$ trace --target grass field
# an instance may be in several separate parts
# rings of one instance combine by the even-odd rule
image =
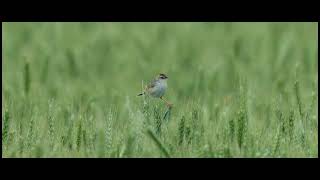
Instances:
[[[2,157],[318,157],[318,34],[318,23],[2,23]],[[159,73],[165,73],[169,76],[166,98],[175,105],[169,112],[162,100],[137,96],[143,86]]]

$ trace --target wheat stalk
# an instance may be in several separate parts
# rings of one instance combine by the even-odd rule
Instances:
[[[157,146],[161,151],[167,158],[170,158],[170,154],[169,152],[161,142],[158,138],[153,132],[151,129],[147,129],[147,133],[152,140],[154,141]]]

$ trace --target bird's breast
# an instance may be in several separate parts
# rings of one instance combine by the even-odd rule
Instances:
[[[152,89],[150,92],[150,94],[154,97],[160,97],[164,95],[167,88],[167,84],[165,83],[157,83]]]

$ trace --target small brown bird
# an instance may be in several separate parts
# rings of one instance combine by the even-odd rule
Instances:
[[[163,97],[166,91],[167,87],[167,82],[168,76],[162,73],[161,72],[158,76],[147,85],[142,93],[138,94],[138,96],[141,96],[146,94],[152,96],[150,97],[159,98],[162,100],[166,103],[168,107],[172,107],[172,104],[165,100]]]

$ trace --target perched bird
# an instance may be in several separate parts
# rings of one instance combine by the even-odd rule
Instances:
[[[168,77],[164,74],[160,73],[158,76],[147,85],[142,93],[138,94],[138,96],[141,96],[146,94],[152,96],[150,97],[159,98],[162,100],[166,103],[168,107],[172,107],[172,104],[165,100],[163,97],[166,91],[167,87],[167,81]]]

